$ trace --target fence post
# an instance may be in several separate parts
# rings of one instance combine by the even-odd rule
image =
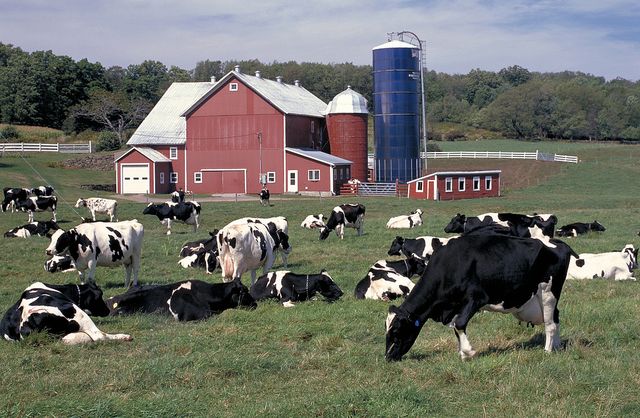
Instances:
[[[89,153],[92,153],[92,141],[89,141]]]

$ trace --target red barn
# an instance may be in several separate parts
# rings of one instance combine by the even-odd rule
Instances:
[[[485,171],[464,171],[436,172],[407,182],[408,188],[408,197],[415,199],[450,200],[466,199],[484,197],[500,197],[500,178],[501,170],[487,170]]]
[[[350,161],[322,152],[327,143],[324,113],[327,105],[296,82],[292,85],[284,83],[279,76],[275,81],[262,78],[258,72],[253,76],[241,73],[238,67],[216,83],[173,83],[127,143],[133,147],[130,153],[115,161],[120,194],[140,189],[130,186],[133,176],[123,177],[132,170],[125,164],[138,164],[139,172],[143,173],[141,148],[154,150],[170,161],[167,190],[159,187],[161,170],[153,170],[149,162],[148,180],[155,188],[149,187],[149,193],[163,193],[180,188],[200,194],[219,193],[259,193],[263,181],[272,193],[303,193],[308,192],[335,193],[350,176]]]

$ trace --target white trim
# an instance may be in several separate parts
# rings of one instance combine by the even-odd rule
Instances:
[[[159,183],[162,185],[166,184],[165,183],[165,172],[162,171],[162,172],[157,173],[159,174],[158,179],[159,177]]]
[[[203,179],[202,176],[203,175],[202,171],[194,171],[193,174],[194,180],[194,184],[201,184]],[[199,180],[199,182],[197,178],[198,174],[200,178]]]
[[[172,160],[177,160],[178,158],[178,147],[176,146],[170,146],[169,149],[169,159]],[[175,157],[172,157],[172,154],[175,149]]]
[[[307,181],[312,182],[319,182],[321,178],[320,177],[321,170],[319,169],[308,169],[307,172]],[[317,172],[317,178],[311,178],[311,173],[313,172]]]
[[[424,181],[422,180],[416,182],[416,190],[417,194],[418,192],[423,193],[424,191]]]
[[[283,113],[282,118],[283,138],[282,149],[283,155],[282,153],[283,159],[282,157],[283,165],[283,191],[286,193],[288,189],[287,157],[286,150],[287,146],[287,141],[286,118],[286,114]]]
[[[277,172],[275,171],[270,171],[266,172],[266,178],[267,184],[275,184],[277,181]],[[272,174],[273,174],[273,180],[271,181],[269,181],[269,175]]]
[[[233,82],[229,83],[229,91],[233,92],[237,92],[239,89],[239,83],[237,82]]]
[[[185,191],[189,191],[188,185],[189,175],[188,177],[187,157],[187,144],[185,140],[184,149],[184,185],[183,190]],[[186,137],[186,130],[185,128],[185,139]]]
[[[438,185],[437,178],[433,179],[428,179],[427,182],[427,200],[429,197],[429,183],[432,183],[433,185],[433,193],[432,200],[436,200],[437,199],[438,191]]]
[[[247,191],[247,169],[245,168],[235,168],[215,169],[208,169],[204,168],[199,171],[204,172],[220,172],[237,171],[241,171],[243,172],[244,184],[244,192],[246,195]]]
[[[289,192],[294,193],[298,193],[300,189],[299,172],[299,170],[288,170],[287,173],[287,187],[286,191]],[[290,184],[290,175],[295,172],[295,191],[291,191],[289,190]]]
[[[179,180],[179,173],[175,171],[171,171],[169,174],[169,184],[178,184]],[[173,178],[173,176],[175,173],[175,182]]]
[[[481,177],[479,176],[476,176],[472,177],[472,190],[475,191],[480,191],[481,189]],[[477,179],[477,182],[478,186],[476,189],[475,183]]]
[[[461,176],[457,178],[458,187],[458,191],[461,192],[462,192],[466,191],[466,178],[465,176]],[[463,185],[462,186],[462,187],[459,186]]]
[[[410,183],[430,177],[439,176],[444,176],[467,175],[475,175],[492,174],[496,174],[500,175],[502,170],[485,170],[481,171],[449,171],[435,172],[406,182]]]
[[[331,195],[335,195],[334,184],[333,167],[329,167],[330,179],[329,177],[330,185],[330,191]]]
[[[493,177],[491,176],[485,176],[484,180],[485,190],[487,191],[491,191],[493,187]],[[486,187],[487,183],[487,181],[488,179],[490,183],[490,187],[488,188]]]
[[[123,186],[124,185],[123,168],[126,166],[143,166],[143,165],[147,167],[147,173],[148,177],[147,182],[147,193],[148,195],[150,189],[149,184],[150,178],[151,180],[149,163],[120,163],[120,180]],[[123,193],[118,193],[121,194],[125,194]],[[121,188],[124,189],[124,187]]]
[[[449,193],[453,192],[453,177],[445,177],[445,193]],[[449,182],[450,180],[450,184]]]

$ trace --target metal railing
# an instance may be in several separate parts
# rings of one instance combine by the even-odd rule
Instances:
[[[504,152],[506,151],[488,152],[458,151],[456,152],[427,152],[426,155],[427,159],[463,159],[467,158],[472,159],[524,159],[561,162],[576,163],[579,161],[577,156],[564,155],[544,153],[538,151],[532,152]]]
[[[0,152],[49,152],[72,153],[91,153],[93,150],[91,141],[87,143],[64,144],[56,143],[0,143]]]

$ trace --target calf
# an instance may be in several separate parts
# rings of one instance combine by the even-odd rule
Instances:
[[[607,229],[602,225],[596,221],[590,223],[574,223],[562,226],[557,231],[557,235],[563,237],[575,237],[579,235],[585,234],[590,231],[603,232]]]
[[[216,234],[220,231],[217,229],[209,233],[210,237],[192,242],[188,242],[182,246],[180,253],[182,259],[177,262],[184,268],[195,267],[204,268],[208,274],[212,274],[218,264],[218,250],[216,238]]]
[[[199,226],[199,218],[201,207],[198,203],[194,201],[187,202],[173,203],[168,202],[160,204],[155,204],[151,203],[143,210],[143,214],[148,214],[157,216],[162,223],[167,225],[167,235],[171,234],[171,220],[183,222],[188,225],[194,225],[194,232],[196,232]]]
[[[309,215],[305,218],[301,224],[301,227],[309,229],[322,228],[326,226],[324,221],[326,220],[326,216],[325,218],[324,215],[320,214],[318,215]]]
[[[58,224],[52,220],[50,221],[42,221],[32,222],[12,229],[4,233],[4,238],[13,238],[17,237],[22,238],[28,238],[34,235],[50,237],[52,235],[52,231],[58,230],[59,228]]]
[[[38,197],[45,196],[52,196],[55,190],[54,190],[53,186],[39,186],[31,189],[31,194],[32,194]]]
[[[624,280],[636,280],[632,273],[633,269],[637,267],[637,261],[638,249],[634,249],[633,245],[627,245],[620,251],[593,254],[589,253],[583,253],[576,257],[572,257],[569,267],[568,274],[568,279],[612,279],[617,281]]]
[[[262,276],[251,286],[250,291],[252,297],[257,300],[272,298],[280,300],[284,307],[293,307],[295,302],[309,300],[318,293],[325,297],[327,301],[332,302],[337,300],[344,294],[326,271],[322,270],[319,274],[298,274],[287,271],[282,271],[270,272]]]
[[[5,314],[0,324],[0,332],[5,339],[11,341],[18,341],[23,339],[33,332],[45,331],[57,336],[61,336],[64,344],[75,344],[103,340],[122,340],[129,341],[133,338],[126,334],[108,334],[99,330],[88,315],[105,316],[109,315],[109,310],[102,297],[102,291],[95,284],[73,285],[54,285],[37,282],[25,289],[20,298]]]
[[[269,206],[270,193],[268,189],[267,188],[263,188],[259,194],[260,204],[263,206]]]
[[[51,273],[60,272],[65,272],[76,271],[75,264],[71,256],[67,255],[61,256],[57,255],[49,259],[44,262],[44,270]]]
[[[421,236],[414,239],[396,236],[388,251],[388,255],[403,255],[407,258],[416,258],[427,262],[435,250],[445,245],[451,240],[458,237],[444,238],[429,236]]]
[[[137,286],[144,229],[143,225],[136,220],[113,223],[102,222],[90,223],[83,223],[68,231],[58,230],[52,236],[50,244],[45,253],[50,256],[59,255],[68,251],[73,260],[80,275],[81,281],[87,280],[91,282],[95,281],[95,271],[97,266],[105,266],[110,267],[121,265],[125,266],[125,287],[129,286],[133,274],[133,285]]]
[[[419,226],[423,225],[422,215],[423,213],[421,209],[418,209],[409,215],[402,215],[390,218],[386,225],[386,228],[391,229],[408,229]]]
[[[354,294],[357,299],[369,299],[389,301],[401,296],[404,297],[413,289],[414,285],[410,278],[415,275],[422,275],[426,264],[421,260],[414,258],[406,258],[408,259],[397,261],[391,261],[379,260],[370,268],[367,274],[356,286]]]
[[[28,222],[34,222],[34,217],[33,213],[38,212],[51,211],[53,215],[52,221],[57,222],[56,216],[57,198],[56,196],[44,196],[42,197],[29,197],[25,200],[19,200],[15,202],[17,210],[26,211],[28,212]]]
[[[410,349],[422,328],[428,319],[447,324],[454,329],[458,342],[458,351],[462,359],[472,358],[476,354],[468,340],[466,333],[467,324],[476,312],[481,309],[512,314],[519,320],[533,325],[544,324],[546,337],[545,351],[549,352],[559,346],[559,314],[557,305],[567,273],[570,257],[576,254],[565,244],[555,239],[555,248],[548,247],[539,240],[497,235],[467,235],[452,241],[434,253],[418,283],[399,307],[390,306],[386,324],[386,360],[399,360]]]
[[[2,212],[5,212],[11,205],[11,211],[14,212],[16,207],[16,202],[25,200],[29,197],[31,193],[31,189],[23,188],[19,188],[5,187],[3,190],[3,200],[1,206]]]
[[[117,215],[117,201],[115,200],[96,197],[90,198],[79,198],[75,205],[76,208],[85,207],[91,212],[92,219],[95,223],[96,220],[96,213],[103,213],[109,215],[109,222],[118,222]]]
[[[177,321],[189,321],[206,319],[227,309],[243,307],[254,309],[257,305],[246,287],[238,281],[211,284],[198,280],[189,280],[165,285],[149,285],[129,290],[125,293],[108,299],[107,303],[112,315],[127,315],[137,313],[155,313],[172,315]]]
[[[344,227],[356,228],[359,236],[363,234],[363,227],[365,212],[365,206],[361,204],[344,204],[339,206],[334,207],[325,227],[320,229],[320,240],[325,240],[329,235],[332,230],[336,230],[336,234],[340,239],[344,239]]]

